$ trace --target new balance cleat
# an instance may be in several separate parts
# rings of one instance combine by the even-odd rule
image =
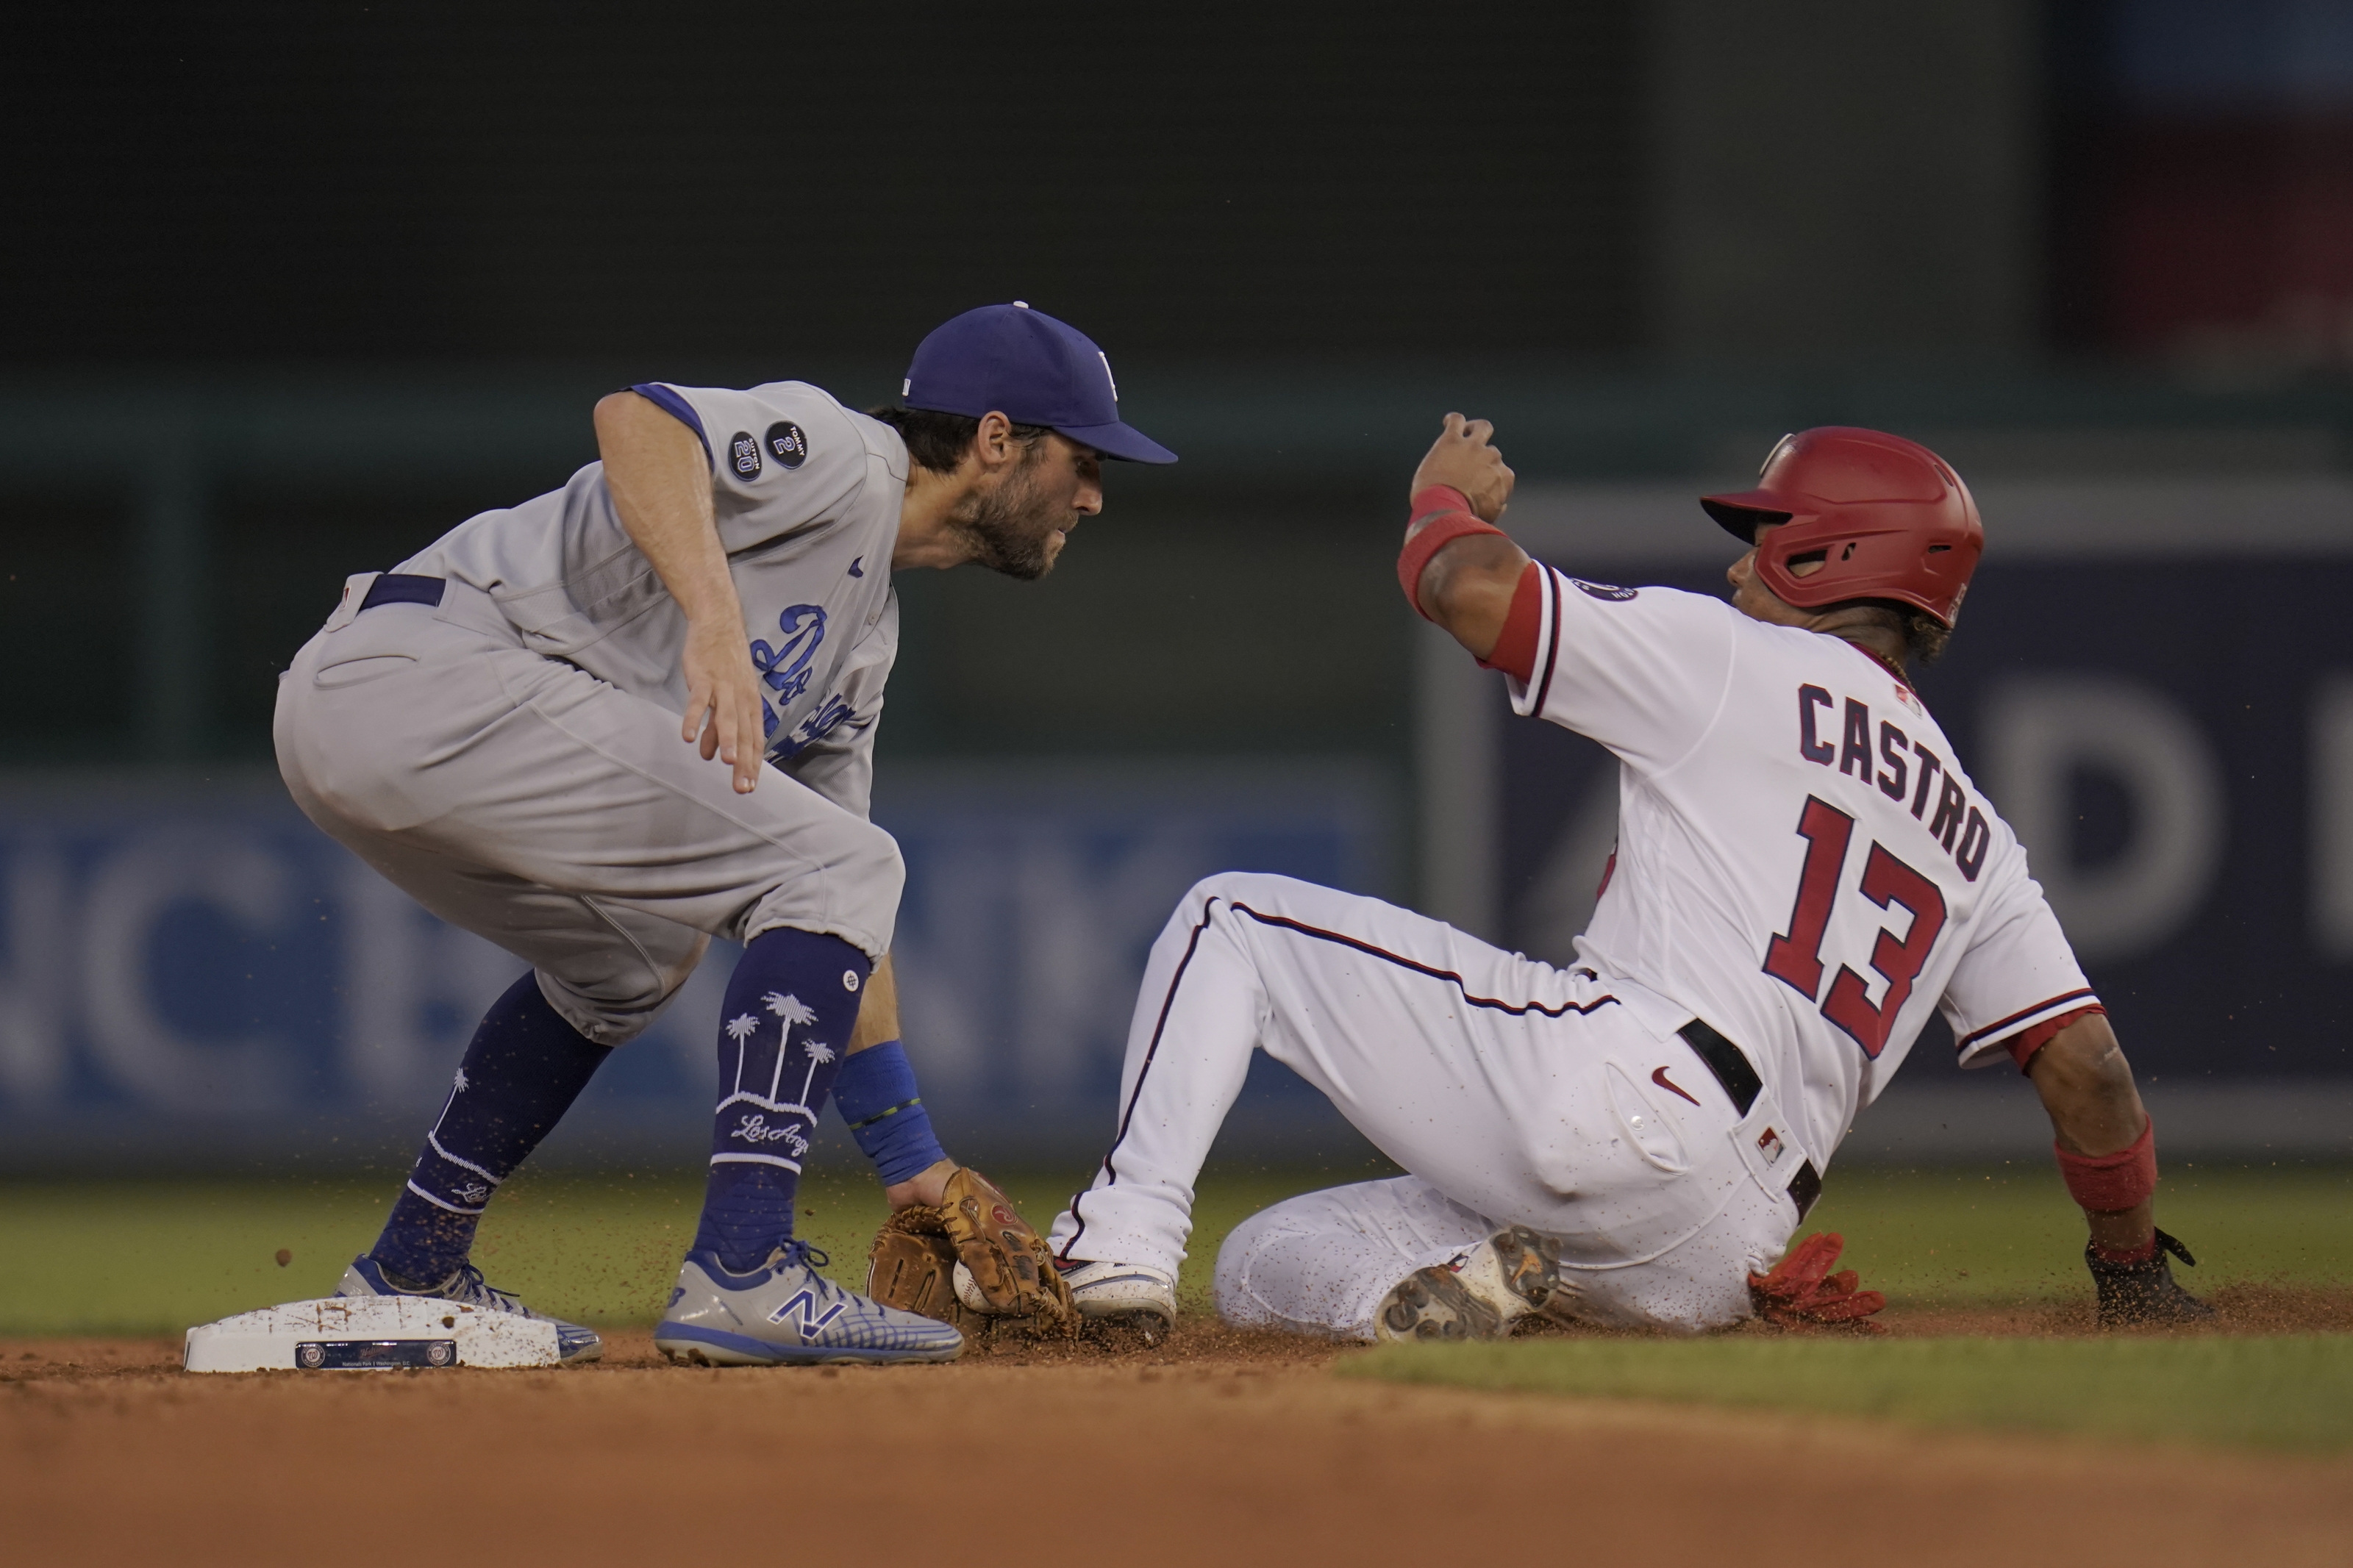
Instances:
[[[1414,1271],[1389,1291],[1375,1312],[1375,1337],[1383,1342],[1501,1339],[1521,1320],[1544,1307],[1560,1289],[1558,1243],[1525,1226],[1513,1226],[1446,1262]]]
[[[403,1297],[452,1301],[481,1310],[500,1312],[553,1324],[556,1331],[559,1360],[567,1364],[600,1360],[603,1342],[594,1331],[526,1308],[514,1295],[488,1286],[479,1269],[470,1264],[462,1266],[447,1280],[427,1289],[407,1289],[393,1283],[372,1256],[362,1255],[346,1270],[334,1292],[337,1298]]]
[[[1081,1260],[1056,1264],[1069,1288],[1074,1308],[1085,1319],[1125,1327],[1141,1332],[1149,1342],[1156,1343],[1173,1329],[1176,1314],[1175,1279],[1169,1273],[1149,1266],[1105,1261]]]
[[[829,1258],[798,1240],[773,1252],[765,1264],[743,1274],[730,1273],[710,1249],[687,1254],[654,1342],[671,1361],[721,1366],[782,1364],[937,1363],[955,1361],[964,1350],[964,1337],[953,1325],[881,1304],[836,1284],[817,1271]]]

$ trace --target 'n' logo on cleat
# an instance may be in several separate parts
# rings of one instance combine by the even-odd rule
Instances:
[[[799,1330],[804,1337],[812,1335],[825,1327],[845,1310],[846,1303],[837,1302],[818,1316],[816,1312],[816,1299],[809,1289],[804,1289],[789,1298],[770,1314],[770,1321],[781,1324],[797,1310],[799,1318]]]

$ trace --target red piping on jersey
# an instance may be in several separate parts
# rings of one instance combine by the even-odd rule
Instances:
[[[1347,935],[1313,927],[1290,918],[1261,913],[1242,903],[1229,900],[1232,909],[1267,925],[1287,929],[1311,937],[1345,946],[1419,973],[1452,984],[1469,1005],[1523,1016],[1531,1012],[1556,1019],[1573,1012],[1584,1016],[1607,1005],[1619,1005],[1615,995],[1603,995],[1586,1006],[1567,1001],[1556,1009],[1535,1001],[1515,1005],[1499,999],[1481,997],[1469,993],[1460,973],[1432,967]]]
[[[2105,1008],[2095,1001],[2088,1005],[2050,1016],[2020,1030],[2000,1043],[2011,1056],[2024,1074],[2031,1074],[2031,1063],[2035,1055],[2060,1034],[2087,1016],[2105,1015]]]
[[[1101,1163],[1110,1185],[1116,1185],[1117,1176],[1112,1161],[1126,1134],[1157,1050],[1177,989],[1198,947],[1198,938],[1208,924],[1216,900],[1212,900],[1189,934],[1186,951],[1175,971],[1155,1023],[1134,1089],[1123,1110],[1113,1142]],[[1070,1249],[1083,1235],[1086,1221],[1079,1209],[1087,1189],[1073,1194],[1071,1211],[1077,1225],[1058,1257],[1068,1262]]]
[[[1545,652],[1543,679],[1537,689],[1530,711],[1534,716],[1542,717],[1557,663],[1560,637],[1560,585],[1556,571],[1546,569],[1543,579],[1549,609],[1550,638]]]
[[[1288,929],[1308,936],[1342,944],[1428,976],[1451,982],[1471,1005],[1521,1016],[1532,1011],[1555,1019],[1573,1011],[1583,1016],[1607,1005],[1620,1005],[1615,995],[1604,995],[1585,1007],[1569,1001],[1556,1010],[1533,1001],[1518,1005],[1471,994],[1459,973],[1429,966],[1344,934],[1322,930],[1285,917],[1266,915],[1237,901],[1212,897],[1189,933],[1186,951],[1170,980],[1135,1085],[1122,1112],[1114,1140],[1100,1164],[1111,1186],[1117,1183],[1114,1157],[1130,1127],[1152,1066],[1177,992],[1201,935],[1208,927],[1219,902],[1264,924]],[[1087,1189],[1072,1195],[1071,1213],[1077,1224],[1058,1255],[1062,1261],[1070,1261],[1070,1249],[1082,1237],[1086,1221],[1080,1208]]]
[[[2059,995],[2021,1010],[1969,1034],[1957,1042],[1957,1051],[1966,1048],[1989,1036],[2012,1026],[2040,1013],[2060,1005],[2094,996],[2095,993],[2087,987]]]

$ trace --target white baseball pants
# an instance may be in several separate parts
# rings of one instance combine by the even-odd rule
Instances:
[[[438,916],[495,942],[533,966],[548,1003],[589,1040],[615,1047],[637,1037],[695,969],[712,934],[743,941],[779,926],[835,934],[878,958],[889,949],[904,872],[895,843],[885,832],[771,767],[748,796],[733,793],[731,770],[680,739],[680,715],[525,647],[484,594],[450,581],[439,606],[396,603],[331,619],[281,676],[274,728],[281,776],[311,820]]]
[[[1498,950],[1408,910],[1285,878],[1230,872],[1203,880],[1186,896],[1153,948],[1131,1029],[1113,1144],[1093,1183],[1051,1226],[1059,1257],[1178,1268],[1190,1233],[1194,1181],[1260,1047],[1321,1089],[1360,1131],[1411,1175],[1308,1194],[1271,1207],[1234,1230],[1215,1274],[1219,1310],[1230,1321],[1369,1340],[1375,1305],[1398,1280],[1516,1223],[1557,1237],[1581,1314],[1602,1321],[1698,1330],[1748,1316],[1745,1275],[1783,1251],[1799,1217],[1796,1203],[1741,1151],[1772,1110],[1769,1092],[1746,1117],[1673,1028],[1672,1005],[1585,970],[1565,971]]]

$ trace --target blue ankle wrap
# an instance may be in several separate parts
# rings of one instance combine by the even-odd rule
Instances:
[[[901,1042],[893,1039],[849,1056],[834,1085],[833,1097],[860,1147],[875,1164],[885,1186],[905,1181],[946,1157],[922,1101],[913,1070]]]

